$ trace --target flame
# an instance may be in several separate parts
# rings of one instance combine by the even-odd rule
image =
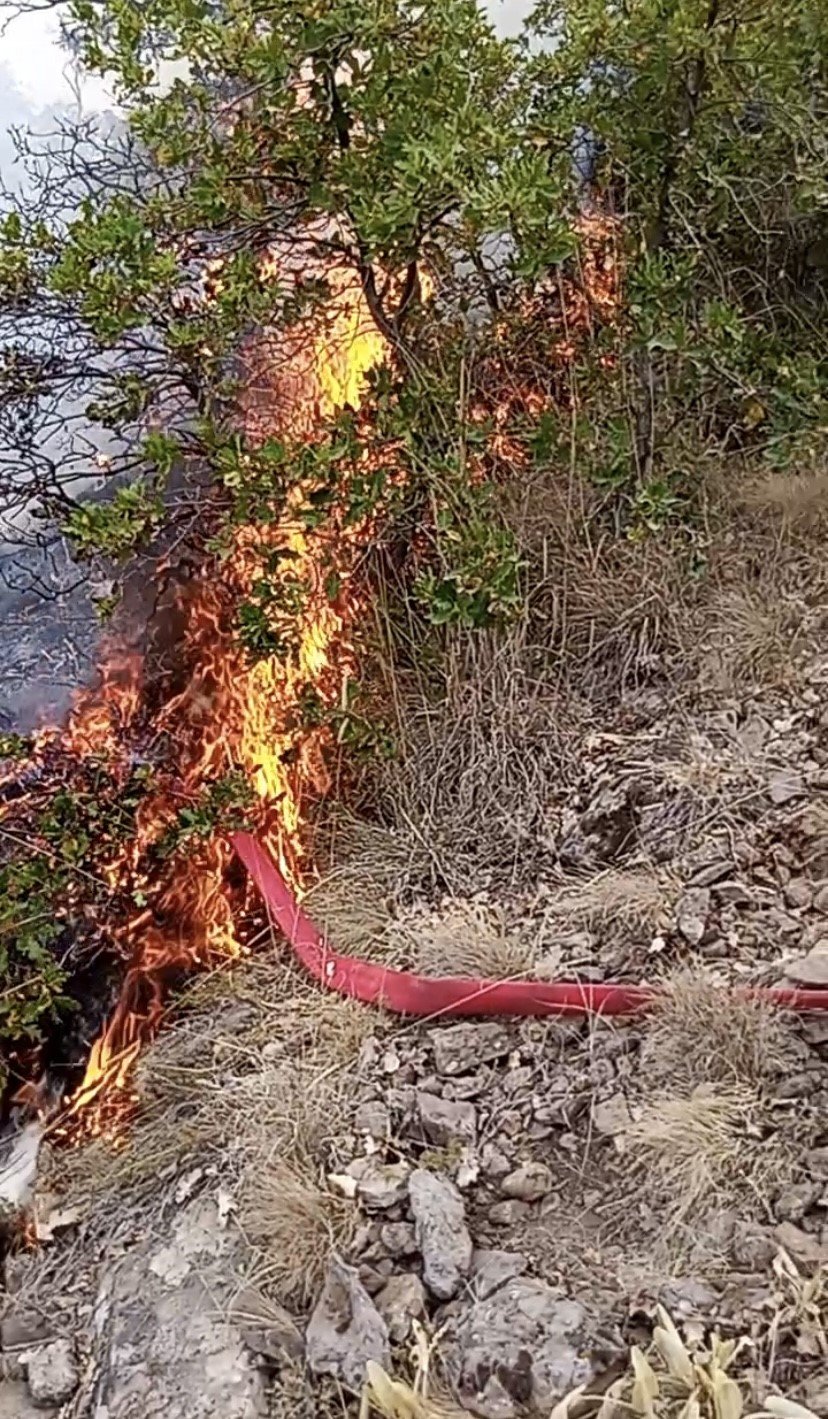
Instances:
[[[185,686],[147,721],[141,656],[113,649],[98,687],[81,695],[60,740],[61,749],[80,758],[128,759],[134,740],[174,745],[174,764],[162,762],[137,815],[135,836],[107,870],[107,878],[148,903],[116,929],[118,946],[128,964],[115,1010],[91,1048],[83,1080],[65,1111],[61,1129],[116,1135],[130,1100],[130,1070],[144,1040],[159,1026],[170,981],[192,968],[237,955],[245,948],[235,928],[239,894],[228,885],[230,847],[220,834],[189,842],[184,860],[157,862],[151,848],[176,819],[178,806],[234,768],[241,770],[255,791],[254,823],[290,880],[299,888],[310,874],[302,838],[309,804],[330,787],[326,753],[331,741],[329,728],[302,724],[301,703],[309,689],[329,709],[340,704],[357,666],[350,631],[359,605],[353,577],[366,529],[335,526],[307,530],[299,514],[307,489],[294,486],[277,526],[240,526],[221,568],[210,566],[180,593],[185,626],[178,651],[188,669]],[[338,269],[327,276],[331,294],[323,322],[282,335],[263,332],[247,351],[252,372],[240,402],[244,432],[253,445],[269,437],[309,437],[330,414],[359,405],[366,374],[386,356],[386,345],[371,321],[358,283]],[[293,620],[294,653],[252,661],[238,640],[235,611],[260,576],[262,551],[289,552],[291,575],[305,587],[305,597]],[[336,567],[338,587],[333,600],[326,589],[329,568]],[[214,284],[221,279],[217,268],[209,273]]]

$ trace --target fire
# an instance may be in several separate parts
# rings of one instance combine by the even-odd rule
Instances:
[[[179,856],[158,859],[157,845],[176,822],[180,805],[199,801],[199,793],[231,771],[240,771],[255,793],[252,820],[292,883],[300,888],[310,875],[302,839],[309,803],[330,787],[326,753],[332,737],[324,724],[303,722],[302,704],[309,691],[324,708],[339,706],[357,666],[350,632],[359,603],[353,579],[365,528],[307,528],[299,515],[307,489],[295,486],[277,526],[240,526],[221,566],[209,565],[180,592],[185,627],[177,650],[187,669],[185,686],[150,717],[145,706],[142,657],[113,649],[96,689],[82,693],[59,741],[61,750],[82,759],[129,762],[130,755],[166,743],[171,747],[154,768],[152,788],[138,810],[135,835],[106,870],[107,880],[147,904],[113,929],[127,966],[116,1008],[90,1052],[84,1078],[63,1114],[87,1133],[106,1130],[113,1136],[130,1096],[130,1069],[143,1043],[162,1020],[169,985],[186,972],[244,951],[236,926],[240,898],[227,881],[232,851],[218,832],[190,839]],[[387,348],[370,320],[359,286],[343,271],[328,275],[331,298],[324,323],[279,338],[263,333],[248,354],[257,377],[248,381],[240,411],[245,433],[253,445],[269,437],[308,437],[328,417],[348,406],[357,409],[367,372],[384,358]],[[240,643],[235,622],[237,609],[261,577],[262,553],[281,553],[305,595],[292,618],[292,652],[253,661]],[[335,595],[330,594],[330,567],[337,572]]]

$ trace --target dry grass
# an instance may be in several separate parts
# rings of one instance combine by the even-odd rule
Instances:
[[[722,590],[713,598],[708,612],[707,637],[710,650],[709,666],[714,679],[727,689],[764,684],[786,684],[795,673],[798,657],[808,644],[808,619],[805,605],[796,595],[786,595],[782,587],[770,578],[758,587],[735,586]]]
[[[714,983],[692,977],[680,977],[666,984],[662,997],[649,1013],[642,1054],[642,1068],[648,1078],[676,1093],[689,1093],[699,1085],[745,1086],[771,1094],[776,1080],[800,1065],[802,1048],[790,1022],[782,1013],[755,999],[735,996]]]
[[[741,491],[740,500],[743,506],[751,512],[776,514],[785,526],[804,524],[811,530],[818,515],[828,512],[828,469],[816,469],[803,472],[772,472],[747,482]]]
[[[508,638],[458,637],[447,651],[440,690],[407,680],[398,685],[398,735],[401,751],[397,761],[385,767],[380,784],[381,801],[390,821],[424,847],[428,854],[429,880],[425,883],[461,896],[489,881],[512,882],[532,876],[547,849],[547,817],[550,795],[572,768],[578,716],[572,703],[565,704],[548,680],[535,676],[532,651],[520,629]]]
[[[675,981],[649,1018],[641,1056],[641,1083],[645,1090],[636,1121],[626,1134],[627,1154],[646,1204],[653,1208],[661,1230],[660,1240],[667,1251],[704,1248],[704,1217],[711,1208],[734,1207],[744,1215],[766,1215],[772,1197],[796,1175],[807,1125],[798,1112],[776,1102],[775,1087],[781,1076],[797,1067],[802,1047],[785,1017],[754,1001],[736,998],[712,984]]]
[[[240,1177],[259,1168],[263,1151],[281,1148],[284,1159],[322,1157],[328,1140],[348,1116],[348,1075],[367,1036],[382,1028],[381,1014],[323,991],[279,955],[265,955],[236,970],[197,981],[180,1010],[178,1019],[141,1055],[135,1077],[137,1112],[126,1131],[59,1156],[55,1182],[71,1195],[123,1197],[125,1206],[144,1190],[150,1190],[164,1169],[197,1159],[221,1157]]]
[[[405,920],[405,930],[411,942],[416,968],[427,975],[449,975],[503,979],[513,979],[531,975],[536,954],[534,942],[520,930],[509,930],[504,912],[484,903],[454,899],[437,911],[426,913],[407,913]]]
[[[354,1206],[331,1194],[320,1182],[318,1167],[294,1147],[291,1162],[274,1153],[261,1157],[247,1170],[239,1202],[238,1220],[253,1252],[248,1271],[250,1282],[267,1297],[271,1296],[290,1306],[305,1308],[319,1292],[330,1251],[346,1248],[353,1236],[355,1217]]]
[[[676,883],[667,872],[658,873],[648,865],[624,870],[608,870],[588,879],[565,884],[554,896],[550,905],[552,914],[594,928],[603,928],[615,922],[627,929],[645,934],[652,933],[666,925],[677,888]]]

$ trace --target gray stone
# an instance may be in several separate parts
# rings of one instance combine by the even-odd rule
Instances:
[[[389,1164],[383,1163],[379,1157],[373,1155],[368,1157],[356,1159],[348,1165],[346,1172],[357,1180],[357,1195],[367,1211],[384,1211],[405,1200],[408,1191],[409,1165],[403,1161]]]
[[[676,924],[679,932],[690,945],[698,945],[704,934],[710,909],[711,894],[709,888],[695,887],[685,892],[679,900],[676,907]]]
[[[781,1221],[796,1223],[800,1222],[808,1210],[816,1201],[822,1189],[820,1183],[809,1180],[803,1180],[784,1189],[777,1198],[774,1207],[775,1216]]]
[[[79,1381],[79,1374],[72,1342],[64,1337],[28,1351],[22,1358],[26,1371],[28,1388],[32,1401],[37,1408],[55,1408],[69,1400],[77,1388]]]
[[[484,1299],[507,1282],[518,1276],[527,1268],[527,1258],[523,1253],[496,1249],[475,1249],[472,1260],[471,1273],[475,1294],[478,1299]]]
[[[729,860],[723,859],[706,864],[694,872],[689,882],[689,886],[701,888],[708,887],[727,875],[732,869],[733,864]]]
[[[777,1246],[771,1233],[756,1223],[739,1221],[736,1225],[731,1245],[731,1253],[735,1264],[739,1267],[752,1272],[764,1272],[772,1262],[777,1250]]]
[[[793,909],[803,909],[810,907],[813,897],[813,890],[811,885],[805,877],[794,877],[786,884],[783,890],[783,894],[787,905]]]
[[[430,1142],[438,1146],[447,1146],[453,1143],[474,1143],[477,1131],[477,1121],[476,1110],[471,1103],[463,1101],[452,1102],[432,1093],[422,1092],[417,1095],[418,1112],[423,1131]]]
[[[473,1071],[480,1065],[508,1054],[511,1048],[511,1036],[506,1027],[498,1022],[463,1023],[432,1029],[427,1034],[433,1050],[437,1072],[441,1075],[449,1077]]]
[[[632,1121],[629,1105],[624,1094],[618,1093],[609,1098],[594,1105],[592,1111],[592,1125],[598,1133],[611,1137],[624,1132],[630,1125]]]
[[[795,960],[785,962],[785,975],[798,984],[828,988],[828,938],[823,938],[805,955]]]
[[[801,796],[804,792],[804,785],[802,776],[790,770],[786,769],[773,775],[768,783],[768,795],[775,806],[780,806]]]
[[[449,1323],[443,1337],[442,1355],[451,1381],[463,1406],[486,1419],[510,1419],[524,1411],[548,1414],[558,1399],[591,1377],[591,1366],[585,1358],[587,1318],[584,1307],[540,1280],[521,1277],[484,1297],[473,1296]]]
[[[274,1362],[282,1362],[286,1359],[301,1359],[304,1353],[304,1339],[301,1331],[293,1318],[287,1310],[276,1302],[264,1298],[255,1290],[246,1287],[234,1300],[229,1310],[229,1319],[240,1328],[244,1342],[252,1352]]]
[[[359,1105],[355,1113],[354,1121],[357,1132],[368,1135],[377,1139],[387,1139],[390,1135],[390,1115],[388,1107],[382,1101],[372,1100]]]
[[[228,1323],[227,1311],[238,1288],[236,1279],[244,1258],[235,1230],[222,1227],[214,1201],[202,1196],[180,1209],[165,1229],[162,1245],[154,1228],[149,1240],[131,1251],[119,1262],[106,1268],[95,1306],[93,1342],[98,1365],[97,1398],[100,1413],[110,1419],[234,1419],[255,1419],[267,1412],[263,1373],[235,1325]]]
[[[813,905],[815,909],[822,914],[828,915],[828,883],[823,883],[818,888],[815,893],[813,900]]]
[[[463,1199],[453,1183],[424,1169],[416,1169],[411,1176],[409,1186],[410,1203],[415,1222],[417,1242],[423,1258],[423,1276],[428,1289],[441,1300],[448,1300],[455,1295],[470,1271],[472,1255],[472,1241],[466,1226]]]
[[[44,1407],[35,1406],[23,1381],[17,1382],[7,1379],[0,1379],[0,1419],[43,1419],[44,1413]]]
[[[414,1273],[402,1273],[391,1277],[376,1297],[375,1303],[379,1312],[385,1321],[392,1341],[401,1342],[407,1339],[411,1331],[411,1319],[421,1319],[425,1313],[426,1293],[420,1277]]]
[[[517,1168],[501,1180],[500,1188],[506,1197],[519,1199],[528,1202],[538,1201],[550,1191],[552,1186],[552,1175],[548,1166],[540,1162],[529,1162]]]
[[[828,1264],[828,1245],[823,1244],[817,1236],[807,1233],[790,1222],[781,1222],[774,1232],[775,1239],[792,1257],[798,1263],[815,1268]]]
[[[408,1256],[414,1254],[417,1249],[415,1228],[413,1224],[408,1222],[393,1222],[383,1224],[380,1230],[379,1238],[381,1246],[392,1257]]]
[[[488,1210],[487,1217],[494,1225],[503,1226],[514,1226],[526,1220],[531,1214],[531,1209],[529,1204],[519,1199],[507,1199],[493,1204]]]
[[[337,1258],[331,1258],[328,1264],[323,1290],[310,1318],[306,1333],[306,1360],[313,1374],[331,1376],[358,1394],[364,1384],[367,1361],[373,1360],[387,1369],[390,1363],[389,1335],[387,1325],[360,1281],[356,1271]]]

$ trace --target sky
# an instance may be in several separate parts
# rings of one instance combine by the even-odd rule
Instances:
[[[79,101],[82,112],[104,111],[115,106],[104,82],[95,77],[85,78],[79,92],[73,80],[67,58],[58,45],[58,18],[55,10],[45,9],[12,20],[0,38],[0,166],[8,181],[14,175],[9,169],[13,153],[7,130],[11,124],[37,124],[48,120],[49,112],[59,106],[70,105],[75,109]],[[486,7],[502,33],[514,32],[531,8],[535,0],[486,0]]]

